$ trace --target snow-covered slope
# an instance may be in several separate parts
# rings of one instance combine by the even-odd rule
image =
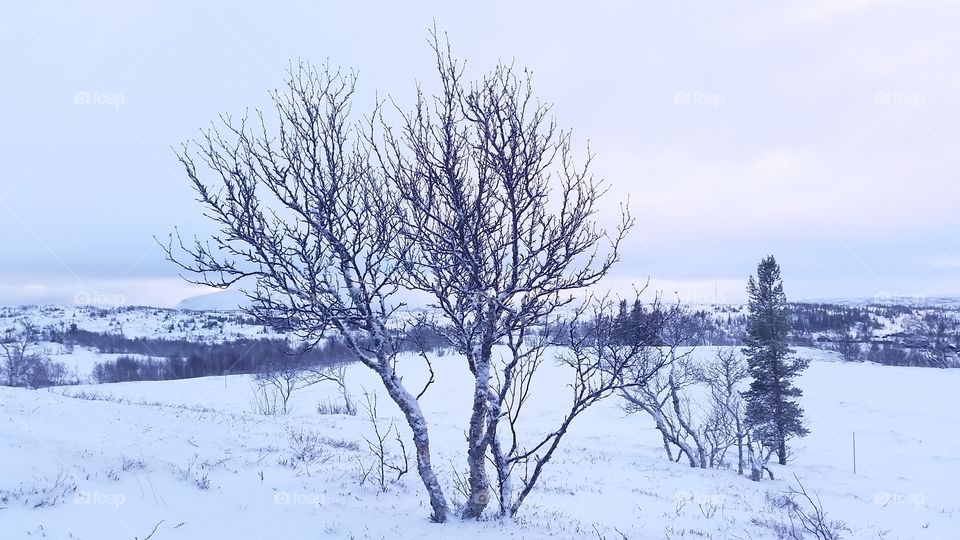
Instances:
[[[220,341],[248,337],[283,337],[283,335],[256,323],[252,318],[236,311],[196,311],[135,306],[104,308],[92,306],[74,306],[52,305],[37,306],[0,307],[0,335],[12,330],[22,321],[29,322],[41,329],[50,328],[65,331],[74,325],[80,330],[121,335],[131,338],[182,339],[197,341]]]
[[[815,360],[799,382],[812,435],[795,443],[796,460],[787,467],[773,467],[778,480],[754,483],[726,470],[696,470],[664,459],[660,440],[646,416],[624,416],[615,400],[600,404],[578,420],[516,523],[489,521],[431,525],[415,470],[382,491],[358,480],[358,464],[368,458],[363,437],[372,435],[369,423],[361,416],[317,415],[316,403],[336,398],[336,388],[319,385],[294,394],[295,412],[286,418],[251,414],[252,382],[247,376],[234,376],[151,383],[128,383],[39,391],[0,388],[0,538],[143,539],[156,527],[155,539],[242,538],[498,538],[715,538],[776,538],[773,532],[754,521],[782,513],[772,501],[798,479],[820,496],[831,518],[847,522],[846,538],[950,539],[960,528],[960,503],[954,491],[960,480],[955,434],[960,430],[960,411],[955,400],[960,371],[841,363],[819,350],[799,349]],[[469,412],[470,381],[461,358],[448,355],[433,359],[438,381],[423,398],[433,438],[434,459],[449,497],[461,501],[454,486],[463,463],[463,431]],[[567,371],[548,363],[539,379],[523,431],[539,434],[555,425],[567,396]],[[379,387],[368,369],[354,365],[347,376],[355,397]],[[412,358],[401,363],[405,383],[415,386],[427,377],[421,364]],[[315,438],[316,455],[306,461],[295,459],[303,434]],[[390,400],[381,395],[378,411],[384,422],[400,419]],[[853,474],[852,433],[857,432],[857,474]]]
[[[199,311],[232,311],[241,310],[250,305],[250,300],[245,294],[237,290],[229,289],[212,293],[190,297],[183,300],[177,304],[176,309]]]
[[[829,298],[808,300],[808,302],[852,306],[865,306],[869,305],[892,306],[927,307],[953,309],[960,309],[960,295],[955,294],[933,295],[880,294],[870,297],[834,298]]]

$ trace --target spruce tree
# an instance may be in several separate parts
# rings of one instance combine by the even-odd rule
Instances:
[[[748,283],[749,315],[744,351],[753,380],[748,391],[744,393],[747,404],[747,423],[753,431],[755,440],[776,452],[780,465],[786,464],[787,454],[786,440],[795,436],[805,436],[809,431],[803,426],[803,411],[796,401],[803,393],[793,385],[793,380],[809,363],[805,360],[793,357],[787,341],[790,324],[788,308],[778,264],[773,256],[768,256],[759,263],[756,278],[751,276]]]

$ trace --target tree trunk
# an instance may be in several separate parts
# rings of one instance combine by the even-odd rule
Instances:
[[[670,461],[674,461],[673,455],[670,446],[670,442],[664,433],[660,429],[663,440],[665,451]]]
[[[689,457],[691,468],[698,468],[707,469],[707,464],[706,453],[699,435],[685,419],[684,412],[679,395],[676,381],[673,373],[671,370],[668,381],[673,408],[681,429],[693,439],[696,449],[693,448],[678,436],[676,442]]]
[[[756,455],[752,444],[749,440],[747,444],[748,458],[751,471],[751,480],[757,482],[762,480],[763,467]]]
[[[486,437],[489,406],[490,355],[491,347],[485,344],[474,355],[473,362],[475,382],[473,407],[468,432],[467,462],[468,466],[468,499],[465,504],[462,513],[462,519],[478,519],[489,502],[490,494],[489,483],[486,472],[486,459],[487,441]]]
[[[411,394],[401,385],[387,359],[381,359],[381,365],[386,367],[378,371],[388,393],[402,411],[413,434],[413,440],[416,452],[418,472],[428,494],[433,512],[431,519],[436,522],[441,523],[446,522],[448,515],[448,508],[442,488],[432,467],[430,451],[429,433],[426,420],[415,397]]]
[[[510,475],[510,467],[507,461],[507,456],[503,453],[498,434],[493,432],[490,444],[492,454],[497,473],[498,487],[498,495],[500,503],[500,517],[506,517],[512,515],[511,509],[512,489],[512,483]]]
[[[739,426],[738,429],[737,443],[738,453],[738,474],[742,476],[744,471],[744,466],[743,443],[743,437],[739,433]]]
[[[739,417],[735,415],[735,424],[738,455],[738,474],[743,476],[744,468],[744,454],[743,450],[744,442],[744,431],[742,423]]]

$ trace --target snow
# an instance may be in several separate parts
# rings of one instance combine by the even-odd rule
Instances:
[[[912,295],[879,293],[871,297],[810,299],[806,302],[853,306],[868,306],[872,305],[885,306],[901,306],[935,308],[952,309],[960,309],[960,295]]]
[[[63,363],[67,369],[69,374],[68,379],[74,379],[84,382],[93,382],[90,378],[96,364],[113,361],[120,357],[127,357],[142,360],[162,360],[162,357],[153,357],[135,354],[101,353],[94,348],[77,346],[69,349],[60,344],[45,342],[41,342],[37,346],[43,355],[54,361]]]
[[[251,305],[251,301],[247,295],[239,290],[227,289],[228,290],[219,291],[187,298],[178,303],[176,307],[178,309],[198,311],[232,311],[241,310]]]
[[[794,485],[793,474],[819,495],[831,517],[847,522],[846,538],[950,539],[960,527],[960,503],[954,491],[960,481],[958,388],[960,371],[842,363],[821,350],[797,349],[814,361],[799,381],[812,435],[795,442],[796,460],[786,467],[772,466],[778,480],[754,483],[728,470],[698,470],[666,460],[652,420],[642,415],[624,416],[616,399],[603,402],[579,418],[515,522],[428,523],[429,507],[414,469],[382,494],[378,487],[357,483],[357,460],[367,459],[363,437],[372,431],[364,416],[318,415],[316,403],[338,398],[336,385],[319,385],[294,393],[294,412],[286,417],[251,413],[253,379],[240,375],[176,381],[77,386],[35,391],[0,387],[0,502],[12,491],[0,505],[0,538],[143,539],[159,523],[154,539],[235,538],[620,538],[618,531],[629,538],[776,538],[772,531],[750,521],[776,515],[767,500]],[[449,354],[433,358],[437,380],[421,401],[431,429],[433,461],[449,500],[462,500],[454,488],[454,472],[465,472],[465,431],[472,398],[472,381],[462,357]],[[567,369],[547,362],[538,377],[521,436],[541,434],[556,424],[568,399]],[[365,390],[379,393],[378,410],[385,423],[392,419],[407,432],[402,417],[371,370],[357,364],[349,369],[347,384],[359,403]],[[322,458],[290,466],[294,450],[290,432],[317,433]],[[428,375],[419,360],[409,356],[398,366],[406,386],[418,389]],[[56,484],[56,478],[66,478],[57,496],[36,494]],[[857,432],[857,473],[853,474],[852,433]],[[43,499],[55,504],[33,509]],[[695,353],[713,355],[713,347]]]
[[[196,311],[135,306],[104,308],[93,306],[73,306],[54,305],[38,306],[0,307],[0,334],[15,328],[18,321],[29,321],[41,328],[52,328],[65,331],[74,323],[78,329],[94,332],[122,335],[129,338],[186,339],[193,341],[215,342],[243,338],[283,338],[287,336],[254,323],[251,317],[236,311]]]

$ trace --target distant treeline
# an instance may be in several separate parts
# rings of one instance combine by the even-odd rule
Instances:
[[[868,361],[887,365],[933,367],[960,367],[960,312],[938,308],[916,308],[905,306],[846,306],[810,303],[792,303],[790,307],[791,330],[787,342],[792,346],[815,347],[835,351],[848,361]],[[713,310],[683,310],[681,316],[673,316],[671,324],[657,331],[672,332],[681,337],[679,344],[722,346],[743,344],[746,333],[747,316],[739,306],[719,306]],[[646,306],[621,304],[616,318],[618,331],[622,341],[629,342],[645,336],[663,314],[657,311],[671,306]],[[679,342],[668,337],[651,339],[647,335],[646,342]],[[898,331],[884,331],[883,321],[891,322]]]
[[[294,358],[299,365],[332,366],[354,361],[354,357],[342,340],[332,338],[311,349],[301,350],[281,338],[242,338],[216,343],[177,338],[131,338],[119,333],[106,333],[83,330],[73,324],[68,327],[48,327],[38,331],[36,338],[72,346],[91,347],[101,352],[123,355],[114,360],[100,363],[94,368],[93,379],[101,383],[152,380],[166,380],[230,374],[254,374]],[[850,361],[868,361],[887,365],[912,366],[960,367],[960,321],[958,311],[900,306],[842,306],[826,304],[796,303],[790,305],[791,329],[789,345],[816,347],[835,351]],[[624,342],[677,343],[684,345],[741,345],[746,332],[746,316],[741,308],[720,306],[712,310],[676,310],[677,306],[622,304],[615,318],[617,337]],[[404,351],[435,350],[448,346],[442,337],[423,327],[403,334],[399,347]],[[884,322],[892,323],[897,332],[884,331]],[[663,324],[669,311],[669,324]]]
[[[941,308],[875,305],[861,306],[842,306],[818,304],[793,304],[792,309],[793,328],[792,339],[794,345],[806,345],[836,351],[848,361],[868,361],[886,365],[948,368],[960,366],[960,315],[955,311]],[[885,331],[881,320],[893,325]]]
[[[72,327],[62,335],[64,344],[94,348],[103,353],[130,355],[97,364],[93,372],[93,379],[99,383],[134,381],[167,380],[234,374],[251,374],[260,372],[267,366],[275,366],[293,362],[299,365],[316,367],[341,365],[356,360],[353,354],[342,339],[330,338],[311,348],[305,349],[292,345],[287,340],[264,338],[245,338],[215,343],[189,341],[184,339],[130,338],[122,335],[93,332]],[[432,350],[445,345],[440,337],[428,331],[406,334],[399,344],[402,350]]]
[[[285,340],[267,339],[243,339],[213,344],[202,344],[183,341],[141,340],[130,340],[129,347],[114,347],[100,350],[104,352],[143,355],[154,358],[122,356],[115,360],[98,363],[93,370],[93,379],[99,383],[156,380],[171,380],[220,375],[258,373],[265,365],[275,365],[296,357],[299,363],[312,366],[336,365],[348,362],[352,359],[349,350],[339,341],[326,342],[323,346],[303,351],[295,350]]]

